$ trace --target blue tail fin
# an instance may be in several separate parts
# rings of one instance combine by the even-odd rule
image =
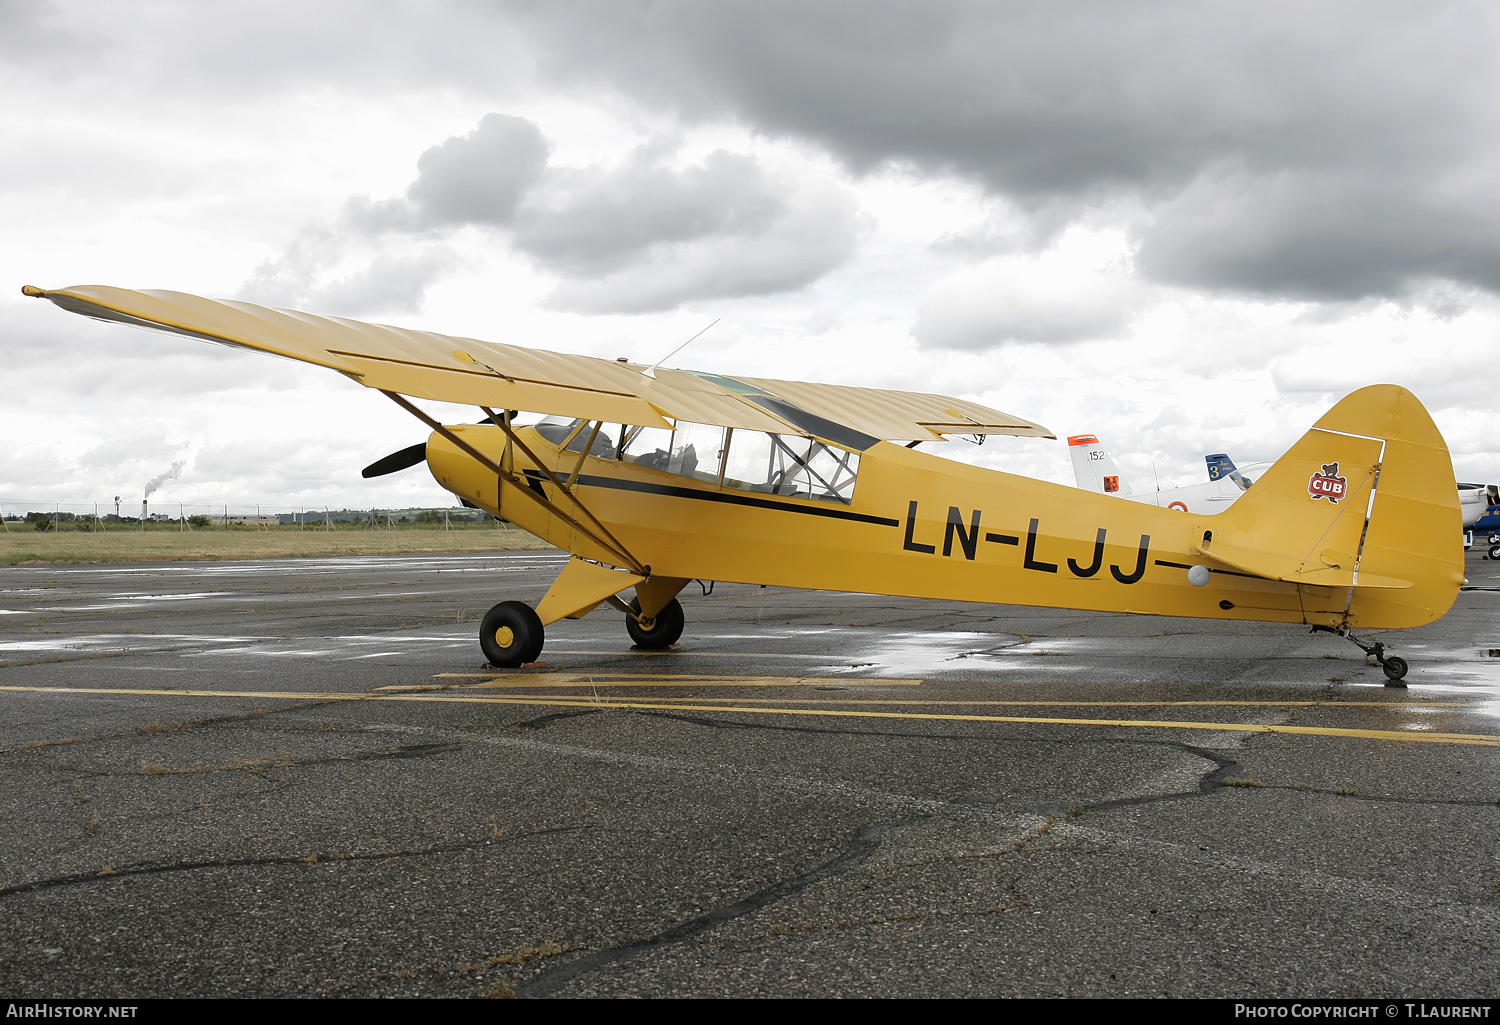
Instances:
[[[1230,480],[1243,492],[1254,482],[1240,473],[1228,455],[1224,453],[1210,454],[1205,457],[1210,481],[1218,481],[1226,478]]]

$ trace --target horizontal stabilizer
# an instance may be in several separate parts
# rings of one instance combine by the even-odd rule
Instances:
[[[1240,548],[1215,540],[1210,548],[1194,547],[1193,554],[1221,563],[1231,568],[1254,576],[1300,584],[1346,588],[1351,586],[1402,589],[1413,586],[1410,581],[1353,570],[1353,557],[1344,552],[1320,552],[1320,565],[1306,565],[1301,558],[1277,555],[1257,550]]]

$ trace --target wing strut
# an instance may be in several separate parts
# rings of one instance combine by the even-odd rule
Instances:
[[[523,479],[495,462],[397,393],[381,390],[385,395],[507,483],[512,484],[518,492],[529,497],[607,550],[620,557],[631,570],[643,576],[650,577],[650,569],[625,548],[583,504],[510,429],[509,425],[488,408],[480,407],[485,413],[540,469],[543,474],[567,496],[575,507],[594,524],[595,530],[548,499],[536,493]]]

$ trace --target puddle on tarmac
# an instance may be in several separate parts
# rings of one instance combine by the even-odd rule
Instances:
[[[996,659],[1005,657],[1006,650],[1025,643],[1024,639],[1015,634],[964,632],[923,632],[891,633],[883,631],[866,645],[850,645],[846,662],[825,667],[832,672],[857,672],[862,675],[916,677],[951,671],[965,671],[996,665]],[[847,661],[863,663],[856,666],[847,665]]]

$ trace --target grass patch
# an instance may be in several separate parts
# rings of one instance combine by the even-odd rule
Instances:
[[[414,525],[399,526],[391,530],[325,529],[320,527],[224,528],[183,531],[172,529],[43,532],[13,528],[0,533],[0,566],[26,565],[182,561],[361,555],[451,553],[551,549],[551,545],[514,526],[489,524],[457,527],[451,530]]]

